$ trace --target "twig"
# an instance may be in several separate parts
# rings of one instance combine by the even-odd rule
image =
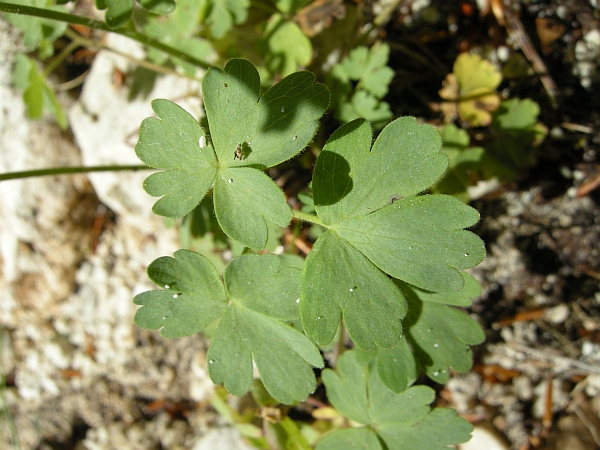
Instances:
[[[534,349],[520,344],[509,342],[506,345],[510,348],[517,351],[528,354],[536,360],[540,362],[547,362],[554,366],[558,365],[558,363],[564,364],[572,367],[574,372],[578,372],[586,375],[591,374],[600,375],[600,367],[578,360],[542,350]],[[565,372],[562,368],[560,372]]]
[[[504,17],[496,17],[501,24],[503,19],[509,35],[515,40],[527,58],[531,63],[534,70],[540,77],[540,79],[553,106],[557,106],[557,99],[560,95],[557,87],[549,73],[545,64],[537,52],[519,19],[512,9],[510,5],[504,4],[503,13]],[[498,9],[493,9],[496,14]]]

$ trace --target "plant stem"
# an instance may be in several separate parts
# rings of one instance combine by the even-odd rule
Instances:
[[[128,37],[145,45],[156,49],[195,65],[206,69],[210,66],[204,62],[165,44],[132,30],[129,30],[123,27],[112,29],[103,22],[81,16],[71,14],[58,11],[35,7],[4,2],[0,1],[0,12],[19,14],[80,25],[87,27],[115,33]]]
[[[49,74],[53,72],[80,44],[77,42],[73,41],[66,46],[57,57],[52,60],[48,65],[43,72],[44,78],[47,78]]]
[[[90,48],[103,49],[118,55],[139,66],[158,73],[170,75],[174,75],[198,81],[198,78],[182,73],[176,72],[176,71],[150,62],[145,60],[140,60],[135,58],[128,54],[102,43],[84,37],[70,29],[66,29],[64,35],[80,46]]]
[[[300,211],[294,210],[293,213],[293,217],[296,219],[315,224],[328,228],[317,216],[310,214],[304,213]]]
[[[41,176],[71,174],[92,172],[111,171],[126,171],[149,170],[153,168],[143,165],[128,165],[124,166],[120,165],[114,165],[110,166],[100,166],[78,167],[62,167],[16,172],[11,172],[0,174],[0,181],[19,179]]]

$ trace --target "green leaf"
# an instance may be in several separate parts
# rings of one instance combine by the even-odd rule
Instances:
[[[305,331],[318,345],[327,345],[334,337],[342,315],[349,334],[357,346],[368,349],[375,345],[389,347],[395,345],[400,338],[402,331],[401,319],[406,315],[406,303],[400,291],[388,277],[378,269],[362,254],[332,231],[328,231],[320,237],[306,259],[302,280],[301,290],[302,296],[301,306],[302,322]]]
[[[270,72],[279,74],[281,76],[286,76],[298,70],[299,67],[308,65],[311,61],[313,49],[310,39],[304,34],[299,26],[295,22],[285,19],[281,14],[274,14],[268,21],[263,40],[265,59],[266,65]]]
[[[155,14],[168,14],[174,11],[176,7],[175,0],[138,0],[139,4],[146,9],[151,12]]]
[[[475,54],[463,53],[456,58],[452,74],[447,75],[443,88],[439,93],[441,97],[457,104],[458,113],[462,119],[467,121],[473,126],[488,126],[491,120],[490,113],[499,107],[500,99],[496,91],[502,79],[502,74],[492,63]]]
[[[445,291],[456,291],[463,288],[464,280],[460,271],[478,265],[485,258],[485,248],[480,238],[471,232],[462,229],[473,225],[478,222],[479,216],[477,212],[454,197],[441,195],[406,198],[395,202],[390,206],[359,218],[347,219],[335,228],[341,238],[345,239],[366,256],[379,268],[392,276],[424,289],[436,292]]]
[[[223,383],[230,392],[241,396],[250,389],[252,381],[252,359],[255,362],[266,390],[278,401],[288,404],[305,399],[317,386],[311,366],[322,367],[323,361],[318,349],[306,336],[288,324],[298,319],[299,284],[300,270],[284,266],[278,256],[247,254],[233,259],[225,268],[224,285],[214,267],[202,255],[186,250],[178,250],[174,256],[159,258],[148,267],[148,274],[154,283],[166,289],[141,293],[134,298],[134,303],[143,306],[136,312],[135,323],[143,329],[160,329],[161,336],[169,338],[187,336],[200,331],[220,318],[207,354],[211,379],[217,384]]]
[[[254,66],[247,61],[233,59],[222,70],[210,68],[203,79],[203,92],[207,117],[211,132],[212,145],[195,119],[179,107],[165,100],[158,100],[152,103],[157,116],[143,121],[136,150],[138,157],[152,167],[167,170],[151,175],[145,182],[144,188],[152,196],[163,196],[154,206],[155,213],[169,217],[180,217],[192,210],[202,199],[213,182],[215,213],[223,230],[227,235],[249,247],[259,249],[265,247],[267,236],[267,220],[285,228],[293,216],[281,190],[259,170],[270,167],[292,157],[302,150],[313,137],[318,125],[318,120],[328,106],[328,93],[325,86],[314,84],[314,75],[307,72],[296,73],[285,78],[260,97],[260,79]]]
[[[354,94],[349,102],[342,102],[337,112],[338,118],[344,122],[349,122],[357,118],[363,118],[372,123],[374,127],[378,129],[383,127],[388,120],[392,118],[392,113],[389,104],[378,99],[364,90],[357,90]]]
[[[22,54],[15,55],[15,64],[13,76],[13,80],[18,88],[23,90],[23,100],[27,107],[27,113],[30,118],[35,119],[40,119],[43,115],[44,108],[48,109],[55,117],[58,125],[63,130],[68,128],[68,120],[53,91],[47,84],[44,75],[38,71],[35,61]]]
[[[214,147],[222,166],[249,166],[265,168],[278,164],[294,156],[302,150],[313,137],[319,124],[319,119],[328,107],[329,97],[326,86],[314,83],[315,77],[311,72],[297,72],[285,78],[260,97],[260,81],[258,73],[252,64],[245,60],[235,59],[228,63],[223,71],[213,68],[209,69],[203,81],[203,94]],[[238,144],[244,144],[244,155],[242,159],[234,159],[234,152]]]
[[[282,227],[286,227],[292,219],[292,213],[282,192],[269,177],[262,172],[248,167],[222,169],[215,180],[214,191],[214,202],[217,219],[225,232],[233,238],[252,248],[263,248],[267,242],[268,232],[267,221],[274,223]]]
[[[476,280],[465,274],[466,282],[463,291],[452,293],[431,293],[413,287],[403,283],[399,283],[409,305],[408,313],[404,322],[406,329],[406,336],[412,347],[415,357],[424,369],[428,377],[439,383],[444,383],[448,380],[451,370],[462,372],[469,370],[472,364],[472,353],[469,346],[479,344],[484,341],[485,336],[480,326],[468,315],[464,312],[447,305],[469,305],[474,297],[479,295],[480,287]]]
[[[147,14],[140,17],[133,15],[138,21],[143,23],[142,28],[145,35],[157,39],[173,48],[202,61],[206,61],[210,59],[214,51],[210,42],[197,36],[197,28],[203,3],[196,0],[178,0],[176,9],[170,15],[163,15]],[[196,66],[180,59],[170,56],[163,52],[150,48],[148,52],[149,59],[158,64],[165,65],[170,57],[174,65],[184,68],[185,73],[193,76],[197,70]]]
[[[42,58],[46,58],[53,55],[54,51],[53,42],[63,35],[68,24],[63,22],[36,17],[14,14],[6,14],[5,12],[4,17],[13,25],[24,32],[23,39],[23,45],[31,51],[39,49],[38,57]],[[58,7],[53,4],[52,0],[11,0],[10,3],[30,6],[64,12],[64,8]]]
[[[393,70],[387,66],[390,49],[386,43],[375,45],[371,48],[363,47],[358,47],[351,51],[348,56],[339,64],[349,79],[359,81],[359,87],[365,90],[378,99],[383,98],[387,93],[389,84],[394,76]]]
[[[394,348],[375,348],[367,352],[355,348],[358,363],[369,364],[376,369],[383,383],[394,392],[402,392],[417,379],[422,365],[426,372],[435,382],[446,382],[450,369],[464,371],[470,368],[472,361],[471,353],[467,346],[481,343],[484,337],[480,328],[474,321],[460,311],[443,305],[470,306],[473,299],[481,293],[481,286],[470,274],[463,273],[465,280],[465,287],[457,292],[432,293],[412,288],[403,283],[399,283],[403,289],[409,289],[409,312],[404,322],[407,329],[399,343]],[[449,314],[450,319],[443,318],[445,314]],[[416,292],[418,296],[418,301],[414,294]],[[423,302],[429,303],[424,307]],[[452,320],[456,320],[454,327]]]
[[[387,274],[432,291],[460,290],[465,282],[460,271],[478,264],[485,257],[485,249],[481,240],[473,233],[460,229],[475,224],[480,217],[475,210],[448,196],[414,196],[434,182],[446,170],[446,158],[440,151],[440,138],[434,127],[417,124],[414,118],[407,117],[394,121],[383,130],[370,150],[372,128],[363,120],[357,120],[338,129],[331,137],[316,161],[313,182],[314,202],[318,216],[331,229],[318,239],[307,259],[301,285],[302,300],[301,309],[303,326],[308,335],[320,345],[325,345],[333,338],[341,312],[350,336],[359,347],[370,348],[374,346],[391,347],[399,341],[401,334],[400,320],[404,317],[405,306],[402,296],[386,284]],[[354,300],[358,295],[361,300],[357,305]]]
[[[197,28],[199,15],[203,4],[197,0],[178,0],[176,8],[171,14],[164,16],[146,15],[143,27],[144,34],[157,39],[166,39],[169,45],[177,45],[180,38],[191,36]]]
[[[213,181],[217,170],[217,162],[211,145],[207,141],[204,131],[193,117],[180,107],[167,100],[158,99],[152,102],[152,107],[158,118],[148,118],[143,121],[140,128],[139,140],[135,148],[137,156],[146,164],[152,167],[167,170],[152,175],[145,180],[144,188],[151,196],[163,196],[153,207],[154,213],[168,217],[180,217],[191,211],[205,196]]]
[[[472,427],[468,422],[457,416],[455,411],[443,408],[430,409],[428,405],[435,399],[435,393],[431,388],[424,386],[412,387],[401,393],[395,393],[385,386],[376,372],[371,371],[369,365],[362,365],[357,362],[354,352],[348,351],[338,360],[337,373],[330,369],[324,370],[322,374],[328,398],[332,405],[347,418],[364,425],[365,427],[334,431],[325,436],[317,445],[316,450],[339,450],[353,448],[350,443],[355,441],[354,448],[419,450],[426,449],[443,449],[450,445],[468,441]]]
[[[293,268],[280,268],[279,258],[272,255],[257,255],[247,254],[232,260],[226,269],[225,278],[230,304],[216,331],[207,354],[211,379],[218,384],[223,383],[230,392],[236,395],[242,395],[250,389],[252,378],[252,357],[267,391],[280,402],[288,404],[305,399],[317,386],[311,366],[322,367],[323,361],[317,348],[309,339],[286,323],[298,318],[298,288],[300,271]]]
[[[211,0],[212,4],[208,15],[206,21],[210,28],[211,33],[215,38],[220,39],[224,37],[234,24],[241,24],[246,21],[250,4],[250,0]]]
[[[413,356],[413,354],[405,336],[403,336],[400,342],[394,347],[389,349],[385,348],[377,348],[377,357],[375,361],[375,366],[382,381],[388,388],[397,393],[402,392],[415,382],[419,374],[420,368]]]
[[[497,137],[489,144],[488,148],[491,155],[509,168],[516,169],[527,167],[535,164],[535,157],[533,151],[535,145],[543,140],[547,132],[546,128],[537,121],[540,110],[537,103],[528,99],[521,100],[517,99],[511,99],[501,103],[500,107],[494,113],[492,123],[492,127]]]
[[[121,27],[127,23],[132,13],[134,4],[133,0],[96,0],[96,7],[100,10],[106,9],[105,20],[108,26],[112,28],[117,28]]]
[[[148,291],[137,295],[134,299],[134,303],[142,306],[136,313],[134,320],[139,327],[152,330],[160,329],[161,337],[172,338],[192,335],[200,331],[224,314],[227,307],[227,298],[224,287],[216,270],[205,257],[197,253],[186,250],[178,250],[173,257],[162,257],[154,261],[148,268],[148,276],[156,284],[165,290]]]
[[[359,217],[380,209],[398,199],[414,195],[426,189],[444,173],[447,165],[447,157],[440,151],[441,141],[436,129],[428,125],[417,125],[416,118],[404,117],[394,121],[383,130],[371,148],[372,132],[370,125],[366,121],[358,119],[336,130],[326,144],[315,165],[313,185],[314,197],[317,213],[325,224],[337,224],[348,218]]]
[[[357,118],[363,118],[371,122],[376,129],[381,129],[392,116],[389,104],[381,100],[386,94],[394,73],[387,65],[389,54],[389,46],[385,44],[377,44],[370,48],[359,47],[351,51],[349,55],[333,67],[328,76],[328,83],[331,87],[333,94],[333,101],[337,118],[344,122],[349,122]],[[351,80],[356,82],[356,88],[352,91]]]

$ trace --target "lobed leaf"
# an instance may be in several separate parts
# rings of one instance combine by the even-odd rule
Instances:
[[[248,9],[250,5],[250,0],[210,0],[211,4],[209,13],[205,21],[209,25],[211,33],[216,39],[222,39],[234,24],[240,24],[246,21],[248,14]]]
[[[329,104],[329,95],[326,87],[315,83],[315,76],[309,72],[297,72],[283,79],[260,97],[260,79],[257,71],[250,62],[235,58],[227,64],[223,71],[213,68],[209,69],[203,81],[203,94],[214,147],[222,166],[230,167],[249,166],[263,168],[271,167],[293,157],[302,150],[313,137],[319,124],[319,120]],[[233,157],[237,144],[242,145],[244,155],[241,160]]]
[[[386,273],[421,288],[436,292],[445,291],[457,291],[463,289],[464,281],[460,271],[478,265],[485,258],[485,247],[480,238],[474,234],[461,228],[470,227],[479,221],[479,215],[475,210],[451,196],[437,195],[413,197],[399,200],[389,206],[364,216],[345,220],[335,228],[340,237],[348,241],[378,267]]]
[[[363,46],[353,49],[349,54],[340,64],[347,77],[353,80],[359,81],[360,87],[368,92],[378,99],[382,98],[387,94],[388,86],[394,75],[393,70],[387,65],[390,49],[388,45],[384,43],[368,48]]]
[[[343,317],[348,332],[357,346],[368,349],[376,345],[390,348],[397,343],[402,333],[401,319],[406,315],[406,303],[401,292],[387,276],[369,262],[367,258],[332,231],[328,231],[319,238],[306,259],[302,277],[300,306],[304,331],[319,345],[327,345],[334,337],[341,317]]]
[[[266,65],[270,72],[279,74],[281,76],[287,76],[298,70],[298,66],[305,66],[309,64],[312,58],[313,50],[310,39],[306,36],[296,22],[290,20],[286,20],[281,14],[273,14],[268,21],[262,40],[262,44],[264,48],[265,58]]]
[[[469,370],[472,364],[472,353],[469,346],[479,344],[486,339],[482,329],[469,315],[462,311],[447,305],[470,305],[472,299],[480,294],[480,286],[472,277],[466,276],[466,287],[462,291],[454,293],[431,293],[413,287],[403,283],[399,283],[404,294],[408,300],[409,308],[404,323],[406,327],[406,336],[413,349],[414,356],[425,371],[428,377],[439,383],[444,383],[448,380],[451,370],[462,372]]]
[[[248,254],[235,259],[227,266],[224,279],[231,302],[216,331],[207,354],[211,379],[217,384],[223,383],[232,394],[241,395],[249,390],[252,382],[252,357],[255,362],[267,391],[280,402],[288,404],[305,399],[317,386],[311,366],[322,367],[323,361],[317,348],[307,337],[284,322],[298,319],[299,280],[300,270],[288,267],[281,267],[279,259],[273,255],[256,255]]]
[[[196,120],[181,108],[166,100],[155,100],[152,106],[158,117],[145,119],[142,124],[136,152],[141,160],[152,167],[166,170],[147,177],[144,187],[150,195],[163,197],[153,207],[155,213],[169,217],[180,217],[188,213],[200,202],[214,181],[214,197],[215,213],[224,232],[248,247],[259,249],[267,244],[267,221],[285,228],[293,216],[280,189],[268,177],[258,170],[270,167],[296,155],[313,137],[318,125],[318,120],[328,105],[328,92],[324,86],[314,84],[315,76],[307,72],[293,74],[278,83],[259,99],[260,78],[254,66],[246,60],[231,60],[223,70],[210,68],[203,81],[204,102],[211,133],[212,145]]]
[[[242,395],[250,389],[253,376],[252,360],[254,360],[266,389],[276,400],[287,404],[304,400],[317,386],[312,366],[323,367],[323,361],[318,349],[307,337],[288,324],[299,319],[299,290],[300,270],[286,265],[277,256],[249,254],[233,259],[225,268],[224,285],[215,269],[203,255],[186,250],[179,250],[171,257],[160,257],[149,266],[148,275],[154,283],[166,289],[144,292],[134,297],[134,303],[143,306],[135,313],[135,323],[143,329],[159,330],[162,336],[169,338],[187,336],[202,330],[215,321],[219,321],[207,354],[211,379],[217,384],[223,383],[228,390],[236,395]]]
[[[137,155],[143,162],[151,167],[167,170],[150,175],[144,182],[144,188],[151,196],[163,196],[153,207],[154,213],[168,217],[180,217],[191,211],[205,196],[213,181],[217,170],[217,162],[211,145],[207,141],[204,131],[193,117],[182,108],[167,100],[160,99],[152,101],[152,107],[158,118],[148,118],[143,121],[140,128],[139,140],[135,149]]]
[[[365,426],[361,428],[334,431],[328,434],[318,443],[316,450],[341,450],[347,448],[353,438],[356,443],[368,445],[368,447],[354,447],[374,449],[378,448],[418,450],[425,449],[443,449],[450,445],[468,441],[472,427],[467,421],[457,416],[455,411],[443,408],[430,409],[428,405],[435,399],[435,393],[431,388],[424,386],[412,387],[401,393],[395,393],[385,386],[377,373],[370,371],[369,365],[362,365],[357,362],[354,352],[350,351],[338,359],[337,373],[330,369],[323,370],[322,377],[327,390],[328,398],[333,406],[346,417]]]
[[[178,250],[173,257],[161,257],[150,264],[148,268],[148,276],[156,284],[165,290],[148,291],[137,295],[134,299],[134,303],[142,306],[136,313],[134,320],[139,327],[152,330],[160,329],[161,336],[168,338],[188,336],[199,332],[222,315],[227,307],[227,298],[224,287],[217,272],[212,265],[203,255],[187,250]]]
[[[282,192],[269,177],[262,172],[248,167],[228,168],[219,171],[214,186],[214,201],[216,216],[223,230],[231,237],[252,248],[263,248],[267,242],[268,232],[267,220],[282,227],[286,227],[292,219],[292,213]]]
[[[395,120],[380,133],[371,150],[372,132],[370,125],[364,120],[358,119],[337,129],[325,145],[315,165],[313,185],[315,206],[318,214],[325,224],[331,225],[339,223],[346,219],[365,215],[382,208],[400,198],[414,195],[424,190],[441,177],[447,166],[447,158],[441,151],[441,140],[436,129],[428,125],[417,125],[416,118],[405,117]]]
[[[474,234],[462,229],[476,223],[480,217],[475,210],[448,196],[414,196],[437,180],[446,168],[447,159],[440,151],[440,136],[433,127],[417,125],[416,120],[409,117],[396,120],[384,129],[370,150],[372,128],[363,120],[356,120],[338,129],[328,141],[316,162],[313,181],[314,204],[319,217],[331,229],[318,239],[306,261],[301,287],[302,301],[301,309],[303,325],[307,334],[319,344],[326,345],[333,338],[340,316],[344,318],[350,336],[359,348],[392,347],[401,337],[401,321],[405,312],[404,298],[386,284],[388,274],[430,291],[459,291],[465,283],[460,271],[478,264],[486,256],[483,242]]]

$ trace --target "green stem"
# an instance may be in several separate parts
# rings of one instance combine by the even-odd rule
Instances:
[[[53,72],[79,45],[79,43],[73,41],[66,46],[57,57],[52,60],[48,65],[43,72],[44,78],[47,78],[49,74]]]
[[[116,33],[128,37],[145,45],[164,52],[170,55],[202,68],[209,68],[208,64],[178,50],[146,36],[135,31],[122,28],[112,29],[103,22],[81,16],[71,14],[58,11],[35,7],[4,2],[0,1],[0,12],[25,15],[79,25],[104,31]]]
[[[328,228],[317,216],[310,214],[304,213],[300,211],[294,210],[293,213],[293,217],[296,219],[315,224]]]
[[[144,165],[138,165],[116,166],[100,166],[78,167],[60,167],[26,171],[16,172],[12,172],[0,174],[0,181],[19,179],[41,176],[70,174],[107,171],[126,171],[149,170],[153,169]]]
[[[97,49],[103,49],[118,55],[139,66],[158,73],[170,75],[174,75],[198,81],[198,78],[181,73],[176,72],[176,71],[150,62],[145,60],[139,60],[121,51],[99,42],[84,37],[72,30],[66,29],[64,35],[80,46],[90,49],[94,48]]]

